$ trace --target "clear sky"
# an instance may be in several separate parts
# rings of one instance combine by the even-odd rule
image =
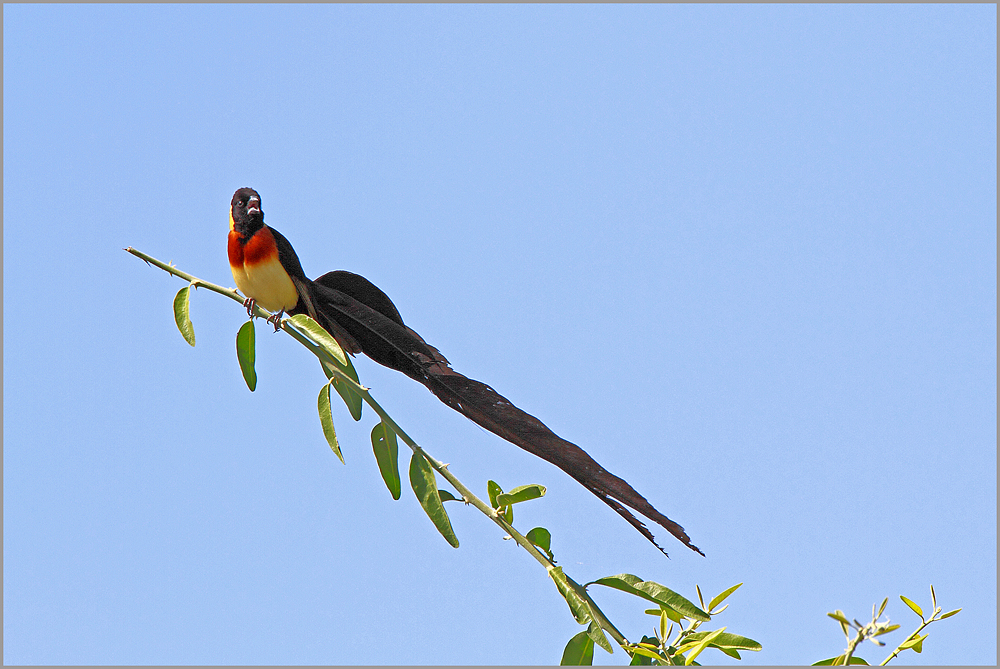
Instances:
[[[900,643],[918,620],[897,598],[901,593],[930,608],[928,584],[958,616],[932,626],[917,663],[996,663],[996,7],[992,5],[448,6],[4,5],[4,662],[10,664],[543,664],[556,662],[578,627],[543,569],[474,509],[448,505],[462,547],[453,550],[434,529],[408,489],[394,502],[380,480],[369,442],[372,413],[356,424],[338,401],[333,410],[347,466],[325,445],[315,408],[323,377],[316,360],[290,338],[258,327],[258,390],[249,392],[240,376],[233,340],[246,315],[236,303],[202,290],[191,297],[197,347],[188,347],[174,327],[170,302],[183,283],[121,251],[131,245],[212,282],[233,285],[224,250],[230,197],[238,186],[259,189],[267,222],[291,239],[309,276],[343,268],[365,275],[390,295],[406,320],[462,372],[487,383],[620,475],[688,531],[704,559],[660,531],[668,560],[606,506],[562,472],[470,423],[411,380],[359,357],[360,378],[402,427],[476,491],[540,482],[549,494],[516,510],[519,528],[548,527],[557,560],[579,582],[628,571],[692,597],[744,583],[714,624],[762,642],[746,664],[809,663],[841,653],[845,641],[829,610],[864,619],[884,596]],[[596,590],[597,600],[630,639],[652,632],[653,622],[628,595]],[[859,653],[873,663],[886,655],[870,645]],[[596,662],[626,664],[621,649]]]

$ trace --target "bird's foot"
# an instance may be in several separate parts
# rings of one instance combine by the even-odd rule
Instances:
[[[278,332],[280,328],[280,324],[281,320],[284,315],[284,310],[282,310],[276,314],[272,314],[271,316],[266,319],[266,322],[274,325],[274,331]]]
[[[252,320],[253,316],[253,308],[256,303],[254,298],[249,297],[243,302],[243,305],[247,310],[248,315]]]

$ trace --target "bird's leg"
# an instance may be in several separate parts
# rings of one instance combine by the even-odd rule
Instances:
[[[276,314],[273,314],[267,318],[266,322],[274,324],[274,331],[278,332],[280,328],[280,323],[281,319],[284,315],[284,308]]]
[[[246,307],[248,315],[252,320],[253,317],[253,307],[255,306],[256,302],[253,297],[249,297],[243,302],[243,306]]]

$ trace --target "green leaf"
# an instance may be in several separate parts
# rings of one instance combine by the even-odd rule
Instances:
[[[333,336],[306,314],[298,314],[289,318],[292,324],[316,343],[321,348],[325,350],[345,368],[348,364],[348,360],[346,355]]]
[[[672,622],[679,624],[681,623],[682,617],[679,613],[670,607],[666,606],[661,606],[660,609],[661,613],[665,614]]]
[[[947,612],[940,616],[939,620],[944,620],[942,619],[948,618],[958,613],[963,609],[960,608],[955,610]]]
[[[552,567],[547,570],[549,575],[553,580],[557,588],[567,602],[574,617],[579,624],[587,624],[593,620],[588,603],[574,587],[573,581],[566,576],[561,567]]]
[[[497,502],[497,497],[503,492],[500,486],[492,480],[488,480],[487,485],[488,497],[492,508],[496,509],[500,506]]]
[[[845,655],[839,655],[839,656],[820,661],[810,666],[822,666],[843,665]],[[855,665],[863,665],[867,666],[870,664],[862,658],[856,656],[852,656],[850,664]]]
[[[614,588],[640,597],[672,609],[683,616],[695,620],[706,621],[710,619],[709,615],[685,598],[666,587],[651,581],[643,581],[636,576],[629,574],[621,574],[616,576],[601,578],[586,585],[596,584]]]
[[[517,487],[507,493],[502,493],[497,495],[496,502],[497,506],[506,506],[542,497],[546,491],[546,487],[535,484],[531,484]]]
[[[382,477],[394,500],[399,500],[401,492],[401,484],[398,469],[398,446],[396,434],[390,427],[381,422],[372,429],[371,438],[374,454]]]
[[[563,666],[591,666],[593,662],[594,648],[594,643],[588,632],[584,631],[577,634],[570,639],[565,648],[560,663]]]
[[[708,611],[711,612],[720,604],[734,592],[744,584],[740,583],[733,586],[724,591],[712,599],[709,604]]]
[[[255,390],[257,379],[255,369],[255,328],[252,318],[242,326],[238,332],[236,340],[236,347],[240,368],[246,383],[251,393]]]
[[[190,284],[180,289],[176,295],[173,302],[173,306],[175,322],[180,332],[189,345],[195,346],[195,336],[192,323],[189,316],[189,302]]]
[[[659,660],[663,659],[662,655],[650,649],[637,645],[636,645],[629,648],[634,654],[652,659]]]
[[[587,632],[588,636],[592,639],[594,643],[610,654],[613,654],[613,649],[602,629],[596,622],[592,621],[589,626]]]
[[[487,486],[488,496],[493,509],[497,511],[499,516],[509,524],[513,524],[513,510],[509,504],[500,504],[499,499],[503,494],[502,488],[494,481],[488,479]]]
[[[528,540],[545,554],[550,560],[554,561],[554,556],[550,549],[551,539],[551,534],[545,527],[536,527],[531,530],[525,535]]]
[[[459,542],[455,534],[437,488],[435,473],[426,458],[420,452],[414,452],[410,462],[409,475],[412,488],[421,505],[437,529],[451,546],[458,548]]]
[[[566,601],[575,619],[581,624],[587,624],[599,619],[603,621],[608,630],[618,638],[624,637],[607,618],[596,604],[588,595],[585,588],[566,575],[561,567],[547,567],[547,572],[554,582],[558,590]]]
[[[919,636],[918,634],[914,634],[913,636],[903,643],[899,645],[900,649],[912,649],[918,653],[922,652],[922,641],[927,638],[928,635]]]
[[[893,624],[879,629],[873,633],[872,637],[879,636],[892,632],[900,628],[900,625],[896,624]]]
[[[881,604],[876,615],[874,617],[876,620],[881,617],[883,613],[888,601],[888,597],[886,597]]]
[[[830,617],[845,625],[850,625],[850,621],[843,615],[838,611],[836,612],[826,614]]]
[[[652,666],[652,660],[648,657],[644,655],[637,653],[633,653],[629,666]]]
[[[900,599],[922,619],[923,619],[923,615],[922,610],[916,603],[906,597],[901,595]]]
[[[450,492],[446,490],[439,490],[439,496],[442,502],[451,501],[463,501],[463,499],[454,495]]]
[[[832,666],[842,660],[843,655],[832,658],[830,658],[813,663],[811,666]]]
[[[335,387],[349,410],[353,419],[359,421],[362,416],[363,401],[361,395],[359,394],[331,371],[332,365],[321,359],[321,366],[328,379],[332,379]],[[340,369],[357,383],[360,384],[357,372],[350,358],[346,358],[348,363],[346,367]]]
[[[759,651],[763,649],[759,642],[743,636],[726,632],[722,632],[713,638],[711,645],[719,648],[742,649],[740,650]],[[695,632],[686,637],[685,641],[698,641],[702,640],[712,632]]]
[[[344,459],[339,446],[332,418],[329,384],[325,384],[321,390],[318,399],[318,410],[322,428],[325,437],[332,450],[342,463],[345,463]]]
[[[640,646],[645,650],[659,649],[658,640],[654,637],[644,635],[638,644],[628,647],[627,650],[631,651]],[[641,652],[637,653],[633,653],[630,666],[651,666],[653,663],[652,658]],[[658,664],[670,664],[669,660],[664,660],[662,655],[657,655]]]
[[[690,649],[685,661],[685,666],[689,666],[693,664],[698,655],[705,650],[714,639],[722,633],[727,628],[723,627],[716,631],[710,632]]]

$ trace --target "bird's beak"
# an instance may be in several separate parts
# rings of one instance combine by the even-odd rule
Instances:
[[[247,205],[247,215],[261,215],[262,213],[260,207],[260,199],[254,196],[249,199]]]

